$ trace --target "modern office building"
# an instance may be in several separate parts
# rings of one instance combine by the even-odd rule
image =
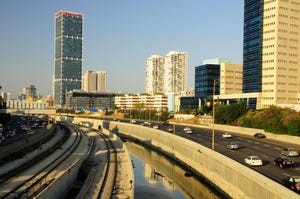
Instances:
[[[54,86],[53,90],[54,102],[56,107],[64,107],[66,100],[66,93],[75,89],[81,89],[82,69],[82,54],[83,32],[83,14],[66,11],[60,11],[55,14],[55,65],[54,69],[53,86]]]
[[[164,57],[163,57],[159,55],[153,55],[147,59],[145,65],[146,63],[146,81],[145,83],[146,93],[153,95],[154,94],[163,93],[164,91]]]
[[[300,38],[300,4],[299,0],[245,0],[244,15],[244,42],[243,63],[244,67],[243,72],[243,93],[261,92],[261,108],[265,108],[271,105],[290,106],[300,104],[300,71],[299,67],[300,61],[300,50],[299,46]]]
[[[74,90],[67,92],[66,103],[65,107],[67,108],[74,109],[84,109],[88,111],[99,111],[104,112],[112,110],[114,107],[114,100],[115,94],[111,93],[88,92],[86,92],[78,90]]]
[[[22,94],[23,94],[27,97],[25,98],[31,98],[33,99],[37,97],[37,88],[33,85],[28,85],[27,87],[23,89]]]
[[[187,52],[171,51],[165,56],[164,67],[164,93],[171,93],[180,94],[181,91],[183,91],[187,90],[187,74],[188,60],[188,56]]]
[[[263,7],[263,0],[244,0],[244,25],[243,48],[243,93],[261,92],[262,67],[261,65],[262,55],[262,25],[263,17],[262,19]]]
[[[104,71],[93,71],[87,70],[84,75],[82,81],[82,90],[88,92],[106,92],[106,72]]]
[[[231,97],[235,100],[242,96],[242,71],[243,73],[242,65],[238,64],[233,64],[230,60],[226,59],[215,58],[211,59],[204,60],[202,65],[195,67],[195,96],[191,97],[181,96],[180,109],[194,109],[198,108],[207,103],[211,101],[213,95],[214,93],[214,97],[218,96],[222,96],[222,99],[226,99]],[[237,94],[240,96],[236,98]]]
[[[219,78],[220,84],[220,95],[242,93],[242,85],[243,69],[242,65],[238,64],[226,63],[221,63],[220,66],[220,80]]]
[[[218,58],[214,59],[204,60],[202,65],[195,67],[195,97],[201,100],[210,100],[212,97],[214,89],[214,81],[218,81],[219,83],[220,77],[220,67],[221,63],[230,63],[230,61],[229,60],[219,59]],[[215,95],[221,94],[220,93],[220,84],[216,82],[215,83]]]

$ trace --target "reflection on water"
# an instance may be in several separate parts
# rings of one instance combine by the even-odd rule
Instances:
[[[135,199],[146,199],[150,198],[161,199],[167,199],[200,198],[211,199],[220,198],[210,190],[203,184],[193,177],[187,177],[183,174],[187,173],[181,168],[169,160],[153,151],[152,151],[132,142],[125,142],[131,156],[133,163],[134,167],[135,183]]]

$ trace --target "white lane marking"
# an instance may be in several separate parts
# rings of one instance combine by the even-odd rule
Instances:
[[[264,144],[264,146],[269,147],[271,146],[268,144]]]
[[[295,169],[300,171],[300,168],[297,168]]]
[[[245,140],[248,142],[252,143],[252,140]]]
[[[273,147],[278,150],[282,150],[282,149],[278,147]]]
[[[237,138],[240,140],[244,140],[244,138],[240,137]]]
[[[283,173],[283,175],[287,176],[291,176],[289,174],[285,173]]]

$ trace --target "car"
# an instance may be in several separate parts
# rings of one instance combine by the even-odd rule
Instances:
[[[182,130],[187,131],[192,129],[190,127],[186,127]]]
[[[158,129],[160,127],[157,125],[155,125],[151,128]]]
[[[284,185],[289,188],[299,193],[300,193],[300,176],[291,176],[287,177],[284,181],[283,179],[284,182]]]
[[[290,157],[278,157],[276,158],[275,158],[273,163],[275,166],[279,166],[280,168],[289,167],[293,167],[294,165],[294,163]]]
[[[254,138],[266,138],[265,134],[261,133],[255,133],[254,136]]]
[[[227,146],[228,148],[232,150],[236,150],[240,148],[239,147],[237,143],[235,142],[230,142]]]
[[[262,160],[257,156],[251,155],[253,156],[247,156],[244,161],[248,164],[252,166],[262,166],[263,164]]]
[[[172,129],[174,128],[171,127],[167,128],[168,133],[169,132],[172,132],[174,130]]]
[[[185,133],[190,134],[192,133],[192,129],[190,127],[186,127],[183,129]]]
[[[231,138],[232,136],[232,135],[228,133],[226,133],[222,134],[222,137],[225,138]]]
[[[11,133],[7,133],[6,136],[6,138],[10,138],[14,137],[15,134]]]
[[[299,153],[296,149],[292,148],[286,148],[281,151],[281,155],[292,157],[297,156],[299,156]]]
[[[184,131],[185,133],[189,134],[193,133],[192,130],[188,130]]]
[[[134,123],[135,125],[136,121],[137,120],[132,119],[130,122],[130,123]]]

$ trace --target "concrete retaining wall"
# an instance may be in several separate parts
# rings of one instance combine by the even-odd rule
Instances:
[[[138,125],[123,123],[109,121],[105,121],[83,118],[72,118],[74,123],[84,122],[92,127],[96,128],[100,125],[110,130],[115,133],[122,133],[137,139],[148,145],[154,146],[170,156],[183,162],[197,172],[203,175],[213,183],[233,198],[297,198],[299,195],[272,180],[237,162],[225,156],[211,150],[199,144],[175,135]]]

